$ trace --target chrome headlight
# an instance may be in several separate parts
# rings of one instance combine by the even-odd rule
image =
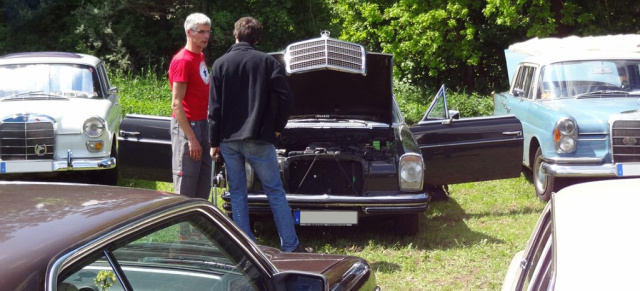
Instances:
[[[575,122],[571,119],[567,118],[563,118],[557,122],[553,133],[554,141],[556,152],[561,153],[568,153],[572,152],[576,149],[577,143],[578,130]]]
[[[96,138],[101,136],[104,132],[106,127],[105,122],[102,118],[98,117],[90,117],[84,122],[83,129],[84,134],[92,138]]]
[[[423,187],[424,169],[422,157],[420,155],[413,153],[409,153],[404,155],[400,158],[399,165],[399,172],[398,176],[400,189],[402,191],[408,191],[412,192],[421,191]]]

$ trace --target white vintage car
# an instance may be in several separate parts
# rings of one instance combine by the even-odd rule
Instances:
[[[517,252],[512,259],[504,279],[502,291],[526,290],[640,290],[640,282],[637,277],[640,272],[640,251],[638,244],[640,237],[637,228],[640,223],[640,215],[638,211],[640,179],[615,179],[575,184],[554,193],[541,214],[524,250]]]
[[[104,63],[96,57],[82,54],[61,52],[31,52],[10,54],[0,57],[0,125],[0,180],[21,175],[49,175],[65,171],[91,171],[90,176],[93,182],[104,184],[116,184],[118,175],[116,170],[117,150],[117,135],[121,119],[121,111],[118,90],[110,84]]]

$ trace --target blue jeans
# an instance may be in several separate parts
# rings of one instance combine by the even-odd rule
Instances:
[[[257,241],[250,227],[249,216],[247,186],[245,167],[245,160],[249,163],[262,183],[264,191],[268,199],[276,226],[280,237],[282,250],[288,253],[296,248],[299,242],[295,229],[292,214],[283,188],[274,145],[268,142],[253,140],[241,140],[243,141],[221,142],[220,149],[224,159],[226,171],[229,182],[233,219],[237,226],[247,234],[252,240]]]

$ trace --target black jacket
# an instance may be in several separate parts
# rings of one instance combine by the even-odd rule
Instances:
[[[208,118],[209,122],[209,138],[212,147],[219,147],[220,142],[244,140],[248,139],[266,141],[275,144],[276,139],[275,132],[281,132],[285,127],[293,107],[293,95],[289,86],[283,69],[278,61],[268,54],[259,51],[247,43],[242,42],[232,45],[228,51],[214,62],[211,71]]]

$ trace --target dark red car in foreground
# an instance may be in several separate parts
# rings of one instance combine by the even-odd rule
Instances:
[[[368,263],[363,259],[351,256],[301,253],[283,253],[276,249],[254,244],[217,208],[204,200],[190,199],[177,195],[155,191],[120,187],[74,184],[0,182],[0,267],[0,285],[2,290],[93,290],[97,291],[136,290],[379,290]]]

